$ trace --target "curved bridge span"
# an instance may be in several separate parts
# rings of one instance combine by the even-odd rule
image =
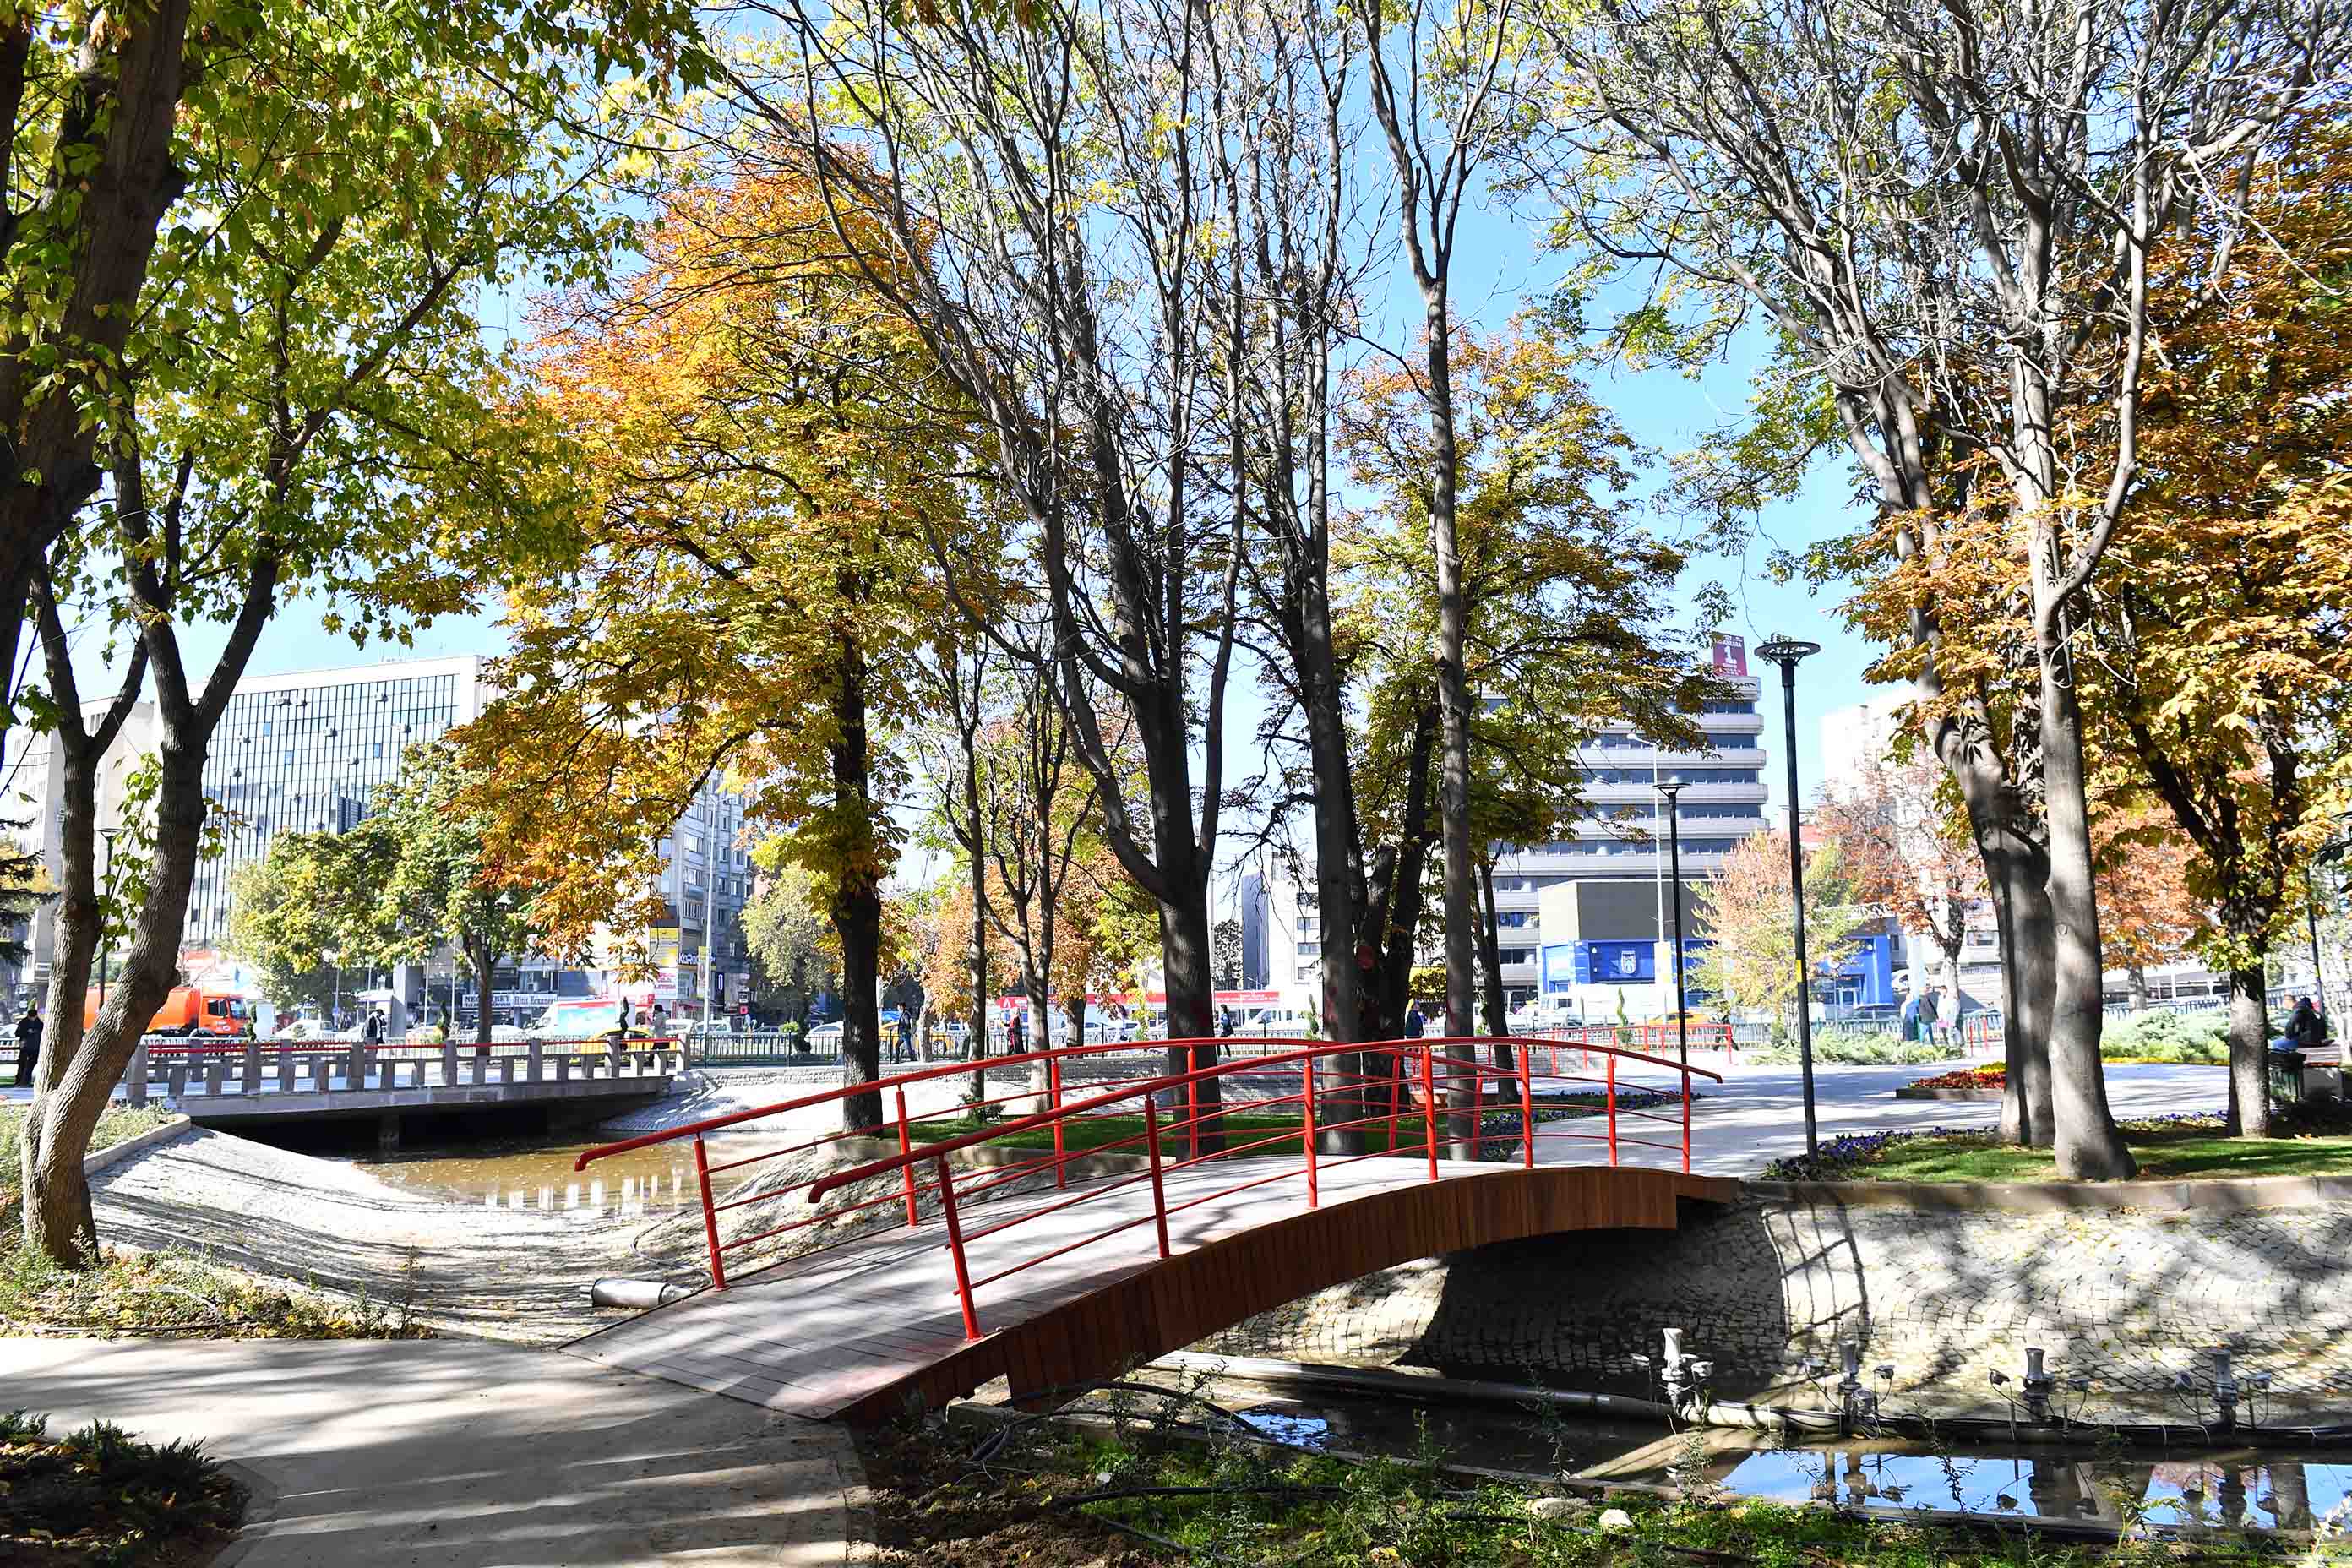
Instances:
[[[997,1059],[990,1070],[1034,1060],[1046,1089],[1005,1099],[1044,1108],[973,1132],[943,1137],[940,1126],[970,1125],[968,1111],[907,1117],[906,1087],[972,1069],[932,1068],[591,1151],[583,1162],[668,1138],[693,1138],[706,1179],[705,1224],[715,1288],[573,1342],[570,1353],[808,1417],[881,1421],[916,1400],[935,1406],[1003,1375],[1016,1397],[1114,1374],[1297,1297],[1421,1257],[1559,1231],[1675,1227],[1683,1201],[1730,1202],[1738,1183],[1636,1164],[1550,1163],[1547,1156],[1615,1159],[1627,1143],[1670,1154],[1674,1144],[1642,1135],[1663,1125],[1686,1138],[1690,1068],[1633,1052],[1576,1044],[1564,1065],[1522,1041],[1502,1066],[1486,1040],[1327,1046],[1306,1042],[1265,1057],[1060,1092],[1062,1068],[1097,1047]],[[761,1163],[845,1142],[838,1132],[713,1162],[703,1138],[877,1090],[898,1119],[879,1146],[906,1152],[855,1164],[832,1149],[832,1173],[796,1184],[759,1184]],[[793,1230],[862,1216],[863,1235],[730,1278],[726,1258]],[[983,1168],[960,1164],[984,1142],[997,1160],[1024,1141],[1037,1147]],[[1124,1151],[1129,1168],[1080,1177],[1109,1163],[1072,1145]],[[1657,1088],[1634,1088],[1633,1073],[1674,1084],[1671,1108]],[[740,1171],[754,1179],[729,1191],[724,1177]]]

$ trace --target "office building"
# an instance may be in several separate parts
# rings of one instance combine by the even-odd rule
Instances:
[[[1684,781],[1678,813],[1681,876],[1687,884],[1713,876],[1740,840],[1763,829],[1766,790],[1759,681],[1748,673],[1743,638],[1721,635],[1715,639],[1712,668],[1726,690],[1692,717],[1707,737],[1703,748],[1685,752],[1654,745],[1623,722],[1605,726],[1580,752],[1591,811],[1569,837],[1549,844],[1507,847],[1496,863],[1494,883],[1499,952],[1506,994],[1515,1008],[1534,997],[1545,981],[1540,951],[1554,941],[1543,929],[1544,891],[1570,883],[1622,884],[1590,906],[1606,933],[1585,921],[1559,944],[1601,941],[1638,944],[1643,950],[1628,972],[1622,949],[1610,949],[1623,982],[1650,988],[1658,979],[1656,947],[1669,910],[1667,826],[1656,782],[1670,778]],[[1263,879],[1269,986],[1311,992],[1319,983],[1319,922],[1308,870],[1297,876],[1276,872]],[[1636,904],[1647,907],[1641,921],[1633,919]]]
[[[247,978],[224,948],[233,916],[236,871],[261,861],[281,832],[346,832],[366,817],[376,793],[399,776],[409,752],[478,718],[492,696],[483,657],[468,655],[255,677],[240,682],[225,710],[204,774],[205,790],[226,825],[222,854],[198,866],[181,942],[184,967],[234,984]],[[664,923],[646,935],[658,972],[646,987],[673,1009],[699,1007],[702,944],[712,934],[713,1005],[721,1007],[746,994],[749,964],[740,919],[751,873],[742,838],[745,799],[713,782],[660,843]],[[530,1016],[558,994],[590,995],[611,988],[617,971],[593,963],[572,969],[531,957],[501,964],[494,984],[493,1009],[507,1016]],[[58,863],[58,763],[46,737],[34,740],[12,770],[5,820],[23,820],[54,871]],[[97,820],[102,831],[123,821],[126,779],[160,742],[152,704],[141,703],[101,763]],[[396,987],[446,1002],[454,992],[469,1013],[470,985],[455,953],[442,953]],[[53,945],[53,917],[46,911],[34,921],[32,982],[46,984]]]

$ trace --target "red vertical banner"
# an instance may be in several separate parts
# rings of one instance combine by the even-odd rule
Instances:
[[[1718,633],[1714,635],[1712,662],[1714,672],[1718,675],[1744,677],[1748,674],[1747,651],[1744,637]]]

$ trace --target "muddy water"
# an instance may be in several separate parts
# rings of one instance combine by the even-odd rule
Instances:
[[[355,1167],[392,1184],[444,1199],[488,1207],[560,1211],[621,1217],[656,1217],[699,1206],[691,1142],[684,1141],[654,1146],[600,1161],[581,1173],[573,1168],[578,1154],[605,1139],[560,1142],[536,1141],[414,1150],[388,1159],[354,1160]],[[709,1142],[713,1163],[773,1145],[772,1141],[732,1151],[727,1140],[714,1137]],[[717,1184],[723,1193],[727,1177]]]

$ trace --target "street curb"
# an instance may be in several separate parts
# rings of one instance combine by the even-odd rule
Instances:
[[[2352,1176],[2271,1176],[2147,1183],[2038,1183],[1745,1182],[1744,1192],[1758,1198],[1825,1205],[2017,1212],[2147,1210],[2168,1212],[2237,1212],[2352,1202]]]
[[[278,1489],[254,1468],[242,1462],[223,1460],[220,1467],[247,1490],[247,1508],[239,1527],[239,1534],[216,1555],[206,1568],[231,1568],[268,1538],[268,1527],[276,1521],[280,1497]]]
[[[1916,1101],[1928,1100],[1979,1102],[2000,1102],[2004,1097],[2002,1090],[1987,1089],[1927,1088],[1906,1086],[1893,1090],[1893,1097],[1897,1100]]]
[[[110,1147],[87,1155],[82,1163],[85,1178],[96,1173],[117,1163],[190,1131],[194,1123],[185,1116],[176,1116],[171,1121]]]

